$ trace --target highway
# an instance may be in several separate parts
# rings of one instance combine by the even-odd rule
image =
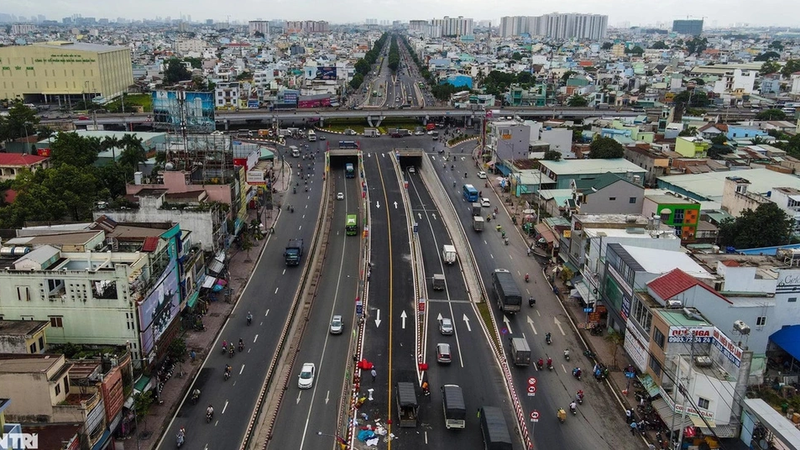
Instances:
[[[504,336],[503,344],[508,355],[508,337],[524,337],[531,347],[533,360],[553,358],[555,370],[538,371],[535,367],[511,367],[516,392],[527,412],[538,410],[542,418],[532,427],[530,421],[527,426],[532,435],[535,448],[639,448],[643,443],[628,433],[622,409],[604,384],[597,383],[590,374],[594,364],[581,354],[583,350],[565,312],[542,276],[541,268],[535,260],[527,256],[524,242],[512,226],[510,218],[501,207],[497,220],[493,220],[482,233],[471,230],[471,208],[462,198],[461,187],[464,183],[472,183],[495,207],[500,205],[498,197],[484,186],[486,181],[478,178],[473,160],[468,152],[473,147],[463,146],[467,152],[458,155],[455,170],[457,187],[452,189],[453,171],[442,168],[439,155],[429,154],[435,168],[457,210],[476,258],[493,312]],[[532,309],[523,301],[521,314],[506,315],[497,310],[495,297],[491,287],[490,272],[497,268],[505,268],[511,271],[525,298],[532,296],[538,300]],[[557,408],[566,408],[580,388],[587,394],[577,416],[569,415],[565,424],[558,423],[556,416]],[[531,376],[537,378],[536,396],[527,397],[527,379]],[[505,245],[495,227],[499,223],[509,232],[510,245]],[[575,380],[570,371],[577,366],[581,367],[585,374],[581,381]],[[553,335],[553,345],[546,345],[544,335],[549,332]],[[571,361],[564,361],[563,349],[570,349]],[[524,273],[529,273],[532,278],[530,283],[524,283]],[[489,174],[489,182],[496,182],[496,175]],[[466,171],[469,177],[462,178]]]
[[[321,278],[311,301],[312,310],[303,335],[300,349],[294,361],[287,393],[282,402],[274,429],[274,437],[268,444],[268,448],[281,449],[310,449],[325,448],[331,439],[327,435],[336,434],[341,395],[345,373],[350,360],[348,353],[349,341],[354,329],[355,299],[358,293],[360,236],[346,236],[344,227],[346,214],[359,212],[361,191],[355,178],[344,178],[343,162],[331,170],[332,190],[328,198],[332,201],[333,213],[331,229],[326,239],[327,247]],[[314,363],[317,370],[313,387],[307,390],[299,390],[296,377],[305,362]],[[341,335],[334,335],[329,332],[329,325],[334,314],[343,316],[345,327]],[[332,200],[338,192],[344,193],[344,200]],[[318,436],[317,431],[322,431],[326,435]]]
[[[427,290],[426,362],[430,365],[426,376],[431,388],[431,397],[421,399],[420,426],[425,434],[412,434],[403,440],[403,448],[419,448],[426,444],[432,448],[482,449],[482,438],[476,411],[480,406],[499,406],[507,412],[506,423],[513,424],[512,408],[503,384],[503,378],[479,321],[482,320],[476,313],[468,297],[462,264],[470,260],[464,248],[457,249],[459,256],[457,263],[448,266],[442,259],[442,246],[452,243],[440,213],[435,207],[430,195],[417,174],[407,173],[412,216],[418,224],[418,230]],[[463,430],[447,430],[444,425],[441,388],[442,384],[458,384],[465,394],[466,426]],[[450,344],[452,353],[452,364],[446,365],[436,363],[436,345],[441,342]],[[454,332],[452,336],[443,336],[438,329],[439,317],[453,319]],[[447,283],[444,291],[434,291],[431,285],[433,274],[443,274]],[[521,442],[516,442],[515,448],[523,448]]]
[[[173,448],[179,427],[186,427],[188,448],[213,449],[235,449],[242,440],[257,399],[257,390],[263,383],[300,280],[301,267],[285,267],[283,252],[288,239],[299,238],[310,244],[315,223],[319,220],[318,209],[321,199],[320,184],[311,178],[311,192],[300,191],[296,194],[288,194],[284,201],[295,206],[294,214],[284,208],[275,228],[275,234],[269,236],[268,241],[251,278],[244,289],[237,305],[204,363],[190,390],[198,387],[202,392],[198,404],[194,404],[187,398],[182,402],[157,448]],[[221,340],[238,342],[240,338],[245,342],[245,351],[231,358],[221,353]],[[215,411],[213,420],[206,424],[205,411],[210,403]],[[226,381],[222,378],[226,363],[232,366],[232,378]],[[254,317],[252,325],[245,324],[248,310]],[[320,167],[323,161],[321,152],[315,163]],[[295,161],[292,157],[286,161]]]

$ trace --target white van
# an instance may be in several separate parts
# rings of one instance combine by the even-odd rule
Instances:
[[[289,147],[291,152],[292,157],[296,157],[294,158],[300,157],[300,151],[298,147],[292,145],[292,146]]]
[[[310,142],[315,142],[317,139],[316,135],[314,131],[315,130],[309,130],[307,134],[308,140]]]

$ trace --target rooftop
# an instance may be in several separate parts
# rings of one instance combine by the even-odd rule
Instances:
[[[676,268],[680,268],[688,274],[694,277],[710,279],[714,277],[706,270],[689,257],[686,253],[682,252],[638,247],[627,245],[622,245],[625,251],[639,263],[645,272],[656,274],[662,274],[671,271]]]
[[[88,51],[101,53],[128,49],[128,47],[118,46],[111,46],[98,44],[69,42],[61,41],[51,41],[49,42],[33,44],[39,47],[45,47],[54,49],[69,50]]]
[[[672,326],[695,327],[714,326],[707,321],[695,311],[692,310],[693,314],[691,318],[685,315],[683,309],[667,309],[660,308],[652,310],[654,314],[660,316],[665,323]]]
[[[0,153],[0,166],[27,166],[36,164],[40,162],[48,159],[49,158],[35,155],[26,155],[15,153]]]
[[[52,366],[59,363],[61,355],[19,354],[12,354],[6,353],[0,355],[0,360],[3,364],[0,364],[0,373],[28,373],[39,372],[43,373],[48,371]]]
[[[657,278],[646,283],[662,300],[666,301],[672,299],[677,296],[694,287],[700,287],[721,298],[729,303],[732,303],[705,284],[699,281],[679,268],[676,268],[671,271]]]
[[[49,322],[45,321],[15,320],[0,320],[0,336],[31,336],[47,326]]]
[[[615,159],[572,159],[556,161],[541,161],[541,165],[557,175],[597,174],[609,172],[618,174],[621,173],[633,172],[640,173],[646,171],[640,167],[622,158]]]
[[[667,183],[704,198],[714,201],[721,201],[723,196],[724,180],[732,174],[728,171],[694,174],[687,174],[658,177],[659,183]],[[751,169],[736,171],[747,178],[751,183],[748,191],[756,193],[765,193],[772,190],[776,186],[800,188],[800,177],[765,169]]]

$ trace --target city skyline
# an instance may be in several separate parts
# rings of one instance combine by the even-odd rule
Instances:
[[[132,20],[153,20],[156,16],[176,19],[190,15],[195,23],[211,19],[216,22],[235,21],[242,23],[259,18],[267,20],[325,20],[332,24],[349,23],[363,23],[368,19],[403,21],[463,16],[479,21],[490,20],[495,27],[503,16],[533,16],[554,13],[602,14],[609,16],[609,25],[629,24],[633,26],[672,22],[677,19],[704,19],[708,25],[715,23],[722,28],[738,23],[759,26],[800,27],[793,14],[788,14],[786,1],[765,0],[758,5],[758,15],[751,11],[752,3],[741,0],[710,0],[699,3],[682,0],[670,0],[650,4],[643,11],[641,2],[634,0],[616,0],[600,3],[587,0],[571,2],[568,9],[560,10],[548,7],[534,7],[521,0],[509,0],[500,7],[492,3],[464,0],[454,4],[389,0],[341,0],[321,3],[304,0],[295,1],[277,0],[267,9],[263,3],[253,0],[237,1],[237,9],[231,9],[217,1],[203,0],[165,4],[154,0],[141,0],[133,5],[106,2],[99,0],[47,0],[39,2],[32,9],[30,0],[6,0],[0,12],[28,18],[41,15],[60,22],[62,18],[77,15],[85,17],[106,18],[113,22],[120,17]]]

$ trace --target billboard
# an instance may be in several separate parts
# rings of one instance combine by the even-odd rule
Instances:
[[[298,94],[295,92],[285,92],[284,95],[284,103],[295,104],[297,104],[298,98]]]
[[[317,67],[316,79],[321,80],[337,80],[337,72],[336,67],[329,67]]]
[[[142,332],[142,354],[146,355],[151,351],[154,345],[178,314],[180,301],[180,294],[178,284],[178,270],[176,261],[173,257],[148,297],[143,302],[139,303],[139,310],[140,328]]]
[[[183,129],[182,117],[185,117],[185,123],[186,131],[191,133],[200,132],[210,132],[215,130],[214,107],[214,98],[211,92],[160,91],[159,91],[154,91],[152,95],[153,105],[153,128],[171,130],[177,132]]]

